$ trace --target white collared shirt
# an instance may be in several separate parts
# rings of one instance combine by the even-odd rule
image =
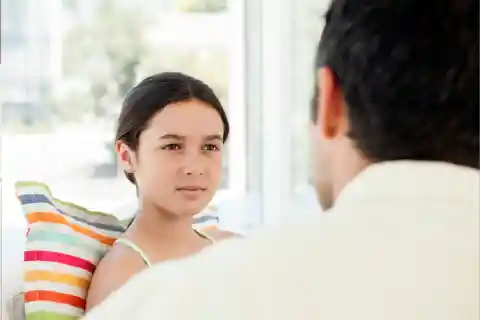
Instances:
[[[313,217],[272,230],[260,232],[248,239],[226,241],[192,258],[156,266],[138,275],[87,316],[87,320],[116,319],[239,320],[271,319],[276,320],[353,320],[478,320],[480,304],[479,254],[480,175],[477,170],[440,163],[400,161],[373,165],[357,176],[341,193],[334,208],[324,218]]]

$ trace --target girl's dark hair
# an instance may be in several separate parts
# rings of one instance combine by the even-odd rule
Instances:
[[[115,140],[124,142],[135,152],[138,148],[140,135],[146,128],[151,118],[158,112],[171,103],[186,101],[193,99],[197,99],[213,107],[219,114],[224,125],[223,142],[227,140],[229,133],[229,123],[225,112],[219,100],[211,88],[206,84],[199,80],[184,74],[175,72],[165,72],[148,77],[142,81],[136,86],[129,91],[124,100],[118,122]],[[125,172],[127,179],[134,184],[136,183],[134,174]]]

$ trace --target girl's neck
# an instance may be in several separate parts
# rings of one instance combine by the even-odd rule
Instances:
[[[193,220],[193,216],[188,215],[180,216],[166,212],[166,211],[157,207],[143,205],[126,234],[127,236],[131,236],[140,240],[141,239],[149,242],[153,241],[157,243],[167,243],[171,244],[178,243],[184,243],[194,240],[199,237],[192,228]]]

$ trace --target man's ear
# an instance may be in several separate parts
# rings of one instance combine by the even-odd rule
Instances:
[[[127,144],[122,141],[116,141],[115,145],[115,149],[119,160],[125,172],[130,173],[134,173],[135,169],[135,165],[133,161],[134,155],[134,153]]]
[[[323,67],[317,70],[317,90],[318,94],[317,101],[317,122],[320,133],[324,139],[330,140],[346,133],[347,117],[346,110],[342,93],[335,78],[333,70],[328,67]]]

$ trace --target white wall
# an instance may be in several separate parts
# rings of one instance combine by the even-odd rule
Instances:
[[[23,291],[23,256],[25,240],[26,228],[18,227],[12,227],[2,228],[1,233],[1,256],[0,260],[1,270],[1,292],[2,318],[3,320],[6,313],[5,307],[7,300],[17,293]]]

